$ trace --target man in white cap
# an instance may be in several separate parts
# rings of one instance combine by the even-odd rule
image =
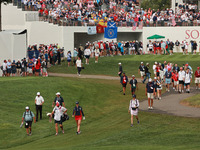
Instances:
[[[151,78],[150,78],[148,83],[146,85],[146,95],[148,98],[148,109],[153,109],[153,95],[155,92],[155,88]]]
[[[64,131],[62,123],[62,121],[63,123],[62,118],[67,111],[67,109],[65,107],[61,106],[59,102],[56,102],[56,105],[53,110],[51,114],[51,118],[54,114],[55,125],[56,133],[55,135],[57,136],[58,134],[58,123],[61,129],[63,134],[64,134]]]
[[[26,110],[23,114],[22,118],[22,122],[20,127],[22,127],[22,126],[25,120],[25,125],[26,131],[28,136],[31,136],[32,135],[31,128],[32,122],[34,118],[34,123],[36,123],[35,117],[32,111],[30,111],[30,109],[27,105],[25,108]]]
[[[138,74],[142,75],[141,76],[141,80],[143,81],[145,73],[145,67],[142,61],[140,67],[139,65]]]
[[[121,77],[123,71],[121,62],[118,63],[119,67],[119,70],[118,75]]]
[[[56,96],[52,105],[53,108],[55,106],[56,102],[59,102],[60,105],[64,107],[65,107],[64,100],[60,95],[60,92],[58,92],[57,91]]]
[[[40,92],[37,92],[37,96],[35,98],[36,112],[36,121],[38,121],[38,112],[40,112],[40,121],[42,118],[42,106],[44,102],[44,98],[40,95]]]

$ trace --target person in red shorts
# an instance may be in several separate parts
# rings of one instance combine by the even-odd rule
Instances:
[[[77,132],[76,132],[78,136],[81,132],[80,129],[81,122],[82,120],[82,116],[84,121],[85,119],[85,117],[81,106],[79,106],[79,102],[76,102],[76,105],[73,111],[73,113],[72,117],[73,117],[75,116],[75,120],[77,125]]]

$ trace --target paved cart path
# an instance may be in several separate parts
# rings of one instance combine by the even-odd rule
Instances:
[[[154,100],[154,104],[153,105],[154,109],[152,110],[148,110],[148,101],[146,100],[140,102],[140,110],[154,113],[166,114],[178,116],[191,117],[199,117],[200,119],[200,108],[191,107],[182,105],[181,106],[180,101],[187,98],[195,95],[196,94],[200,93],[200,90],[197,90],[192,87],[191,92],[192,93],[184,93],[180,94],[176,92],[175,93],[173,89],[168,93],[167,91],[166,93],[162,95],[162,99],[160,100]],[[79,76],[75,74],[54,73],[49,73],[49,76],[68,77],[79,78],[100,79],[113,80],[119,80],[119,77],[108,76],[102,75],[83,75]],[[141,79],[137,78],[138,82],[141,82]]]

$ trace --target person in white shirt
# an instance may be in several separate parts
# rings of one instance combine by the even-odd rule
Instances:
[[[85,49],[84,54],[86,58],[86,64],[89,64],[89,60],[91,52],[89,48],[89,47]]]
[[[5,59],[2,65],[2,70],[3,72],[2,77],[5,76],[7,76],[7,61]]]
[[[95,63],[98,63],[98,59],[100,52],[98,47],[95,47],[94,54],[95,52]]]
[[[184,86],[185,76],[185,72],[181,66],[180,69],[180,70],[178,74],[179,84],[179,93],[183,92],[184,90]]]
[[[42,106],[44,102],[44,98],[40,95],[40,92],[37,92],[37,96],[35,98],[36,112],[36,121],[38,121],[38,112],[40,112],[40,121],[42,118]]]
[[[155,62],[155,64],[153,66],[154,76],[157,76],[156,73],[157,62]]]
[[[130,101],[128,113],[131,114],[131,128],[133,125],[133,116],[135,116],[137,120],[138,125],[139,124],[138,111],[139,104],[139,100],[135,98],[137,97],[136,96],[134,93],[133,98],[134,99],[130,100]]]
[[[64,134],[64,131],[62,123],[62,117],[64,117],[64,115],[67,111],[67,109],[65,107],[61,106],[59,102],[56,102],[56,105],[53,110],[51,114],[51,117],[54,113],[55,126],[56,132],[55,136],[56,135],[57,137],[58,133],[58,124],[59,124],[63,134]]]
[[[189,69],[186,70],[185,78],[186,92],[186,93],[190,93],[190,83],[192,80],[192,76]]]
[[[76,61],[76,66],[78,71],[77,74],[78,75],[80,76],[81,69],[82,67],[82,63],[80,57],[78,57],[78,59]]]

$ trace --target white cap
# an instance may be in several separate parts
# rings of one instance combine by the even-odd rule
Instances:
[[[57,92],[56,95],[60,95],[60,92]]]
[[[40,92],[37,92],[37,95],[40,95]]]
[[[154,77],[154,79],[157,79],[157,77]]]
[[[117,63],[120,65],[121,65],[121,62]]]
[[[140,63],[143,64],[143,62]]]
[[[135,75],[132,75],[132,77],[135,77]]]
[[[154,63],[157,64],[157,62]]]
[[[29,107],[27,106],[25,107],[26,111],[28,109],[29,111]]]
[[[152,80],[153,79],[149,78],[149,82],[152,82]]]

